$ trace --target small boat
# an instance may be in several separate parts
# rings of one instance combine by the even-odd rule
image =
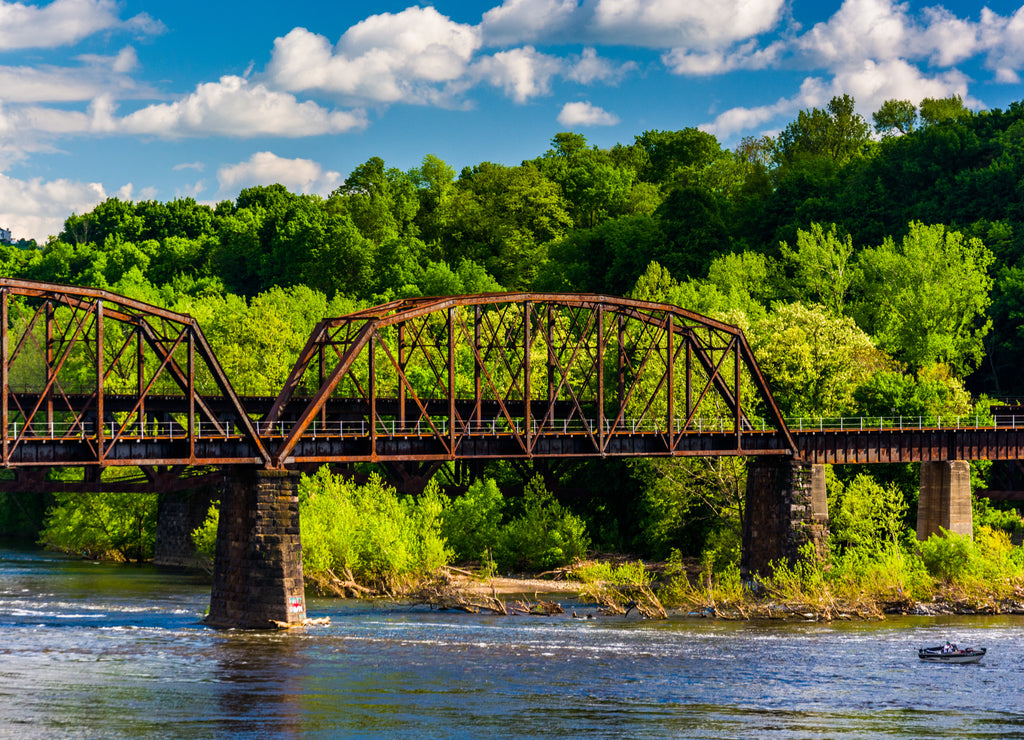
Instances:
[[[928,662],[963,664],[970,663],[977,663],[987,652],[986,648],[977,649],[970,647],[961,649],[954,644],[948,642],[944,645],[919,649],[919,659]]]

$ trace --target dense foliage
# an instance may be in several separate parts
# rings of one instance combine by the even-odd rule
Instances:
[[[1024,396],[1024,208],[1024,105],[973,113],[958,100],[886,101],[867,123],[848,96],[838,96],[824,108],[803,111],[775,137],[743,139],[731,152],[703,130],[649,131],[605,150],[575,133],[557,133],[549,150],[516,166],[484,162],[457,171],[432,154],[404,172],[375,157],[360,165],[327,197],[291,193],[279,185],[246,188],[233,200],[208,206],[188,199],[130,202],[112,198],[68,220],[48,242],[0,246],[0,274],[106,288],[196,316],[239,392],[275,394],[316,320],[395,297],[523,289],[602,292],[670,302],[743,327],[784,413],[807,416],[956,416],[987,413],[990,397]],[[344,483],[317,477],[317,495],[304,491],[306,516],[323,506],[322,524],[303,524],[309,556],[330,570],[342,562],[385,584],[402,568],[378,561],[382,554],[416,563],[439,562],[449,546],[460,559],[494,557],[505,567],[547,567],[595,546],[657,558],[699,556],[724,578],[735,565],[745,471],[742,463],[640,461],[575,465],[546,476],[543,495],[525,473],[496,462],[487,472],[498,484],[479,483],[448,505],[431,493],[438,529],[430,543],[397,545],[410,521],[429,516],[406,501],[386,499],[379,481],[372,501]],[[916,505],[912,471],[881,467],[838,470],[832,496],[835,573],[851,572],[852,563],[910,557],[906,528]],[[364,544],[333,530],[346,517],[379,517],[378,528]],[[511,555],[505,537],[533,542],[534,550]],[[69,501],[60,500],[53,519],[70,523]],[[570,507],[560,490],[586,490]],[[501,492],[525,487],[528,495],[513,502]]]

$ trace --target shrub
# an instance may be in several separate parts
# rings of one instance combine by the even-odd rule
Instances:
[[[327,582],[341,573],[350,572],[358,583],[389,591],[404,588],[412,580],[446,564],[452,556],[441,533],[441,522],[446,500],[433,484],[419,497],[400,497],[375,474],[362,486],[334,475],[325,467],[312,476],[303,476],[299,483],[300,523],[302,533],[304,574],[313,582]]]
[[[522,503],[522,513],[502,528],[494,552],[495,561],[502,570],[542,570],[566,565],[579,558],[584,557],[589,546],[589,540],[583,520],[567,510],[550,495],[539,476],[527,483]]]
[[[452,500],[444,511],[441,531],[458,560],[486,560],[488,551],[493,549],[498,541],[505,504],[505,500],[493,479],[474,481],[464,494]]]
[[[152,558],[155,541],[157,514],[157,494],[121,493],[63,493],[55,493],[56,505],[48,510],[44,527],[40,534],[40,543],[49,548],[90,558],[140,562]]]

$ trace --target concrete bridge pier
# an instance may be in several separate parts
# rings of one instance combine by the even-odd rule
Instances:
[[[940,533],[940,528],[968,537],[973,537],[973,520],[969,462],[962,460],[921,462],[917,523],[917,540],[925,540],[932,534]]]
[[[301,551],[297,486],[300,475],[296,472],[245,468],[239,468],[227,475],[221,500],[210,609],[206,624],[219,628],[263,629],[276,627],[278,622],[289,625],[303,622],[306,616]]]
[[[763,456],[753,458],[748,465],[741,562],[741,570],[744,580],[770,574],[772,561],[785,560],[792,562],[798,558],[800,549],[806,542],[811,542],[819,554],[824,554],[828,535],[828,516],[824,467],[784,456]]]

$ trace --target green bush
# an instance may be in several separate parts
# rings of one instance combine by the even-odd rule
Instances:
[[[546,490],[542,481],[538,475],[528,483],[524,492],[521,514],[510,521],[502,528],[494,552],[494,558],[499,568],[505,571],[531,571],[548,569],[565,565],[585,556],[589,545],[589,540],[583,520],[567,510]]]
[[[312,476],[303,476],[299,483],[300,523],[302,534],[304,575],[313,582],[326,582],[348,570],[360,584],[388,591],[401,589],[412,581],[449,562],[451,554],[440,531],[446,499],[433,484],[419,497],[399,497],[393,488],[386,486],[379,476],[374,475],[362,486],[334,475],[325,466]]]
[[[191,539],[196,551],[196,555],[205,568],[212,571],[212,567],[214,559],[219,521],[219,502],[214,501],[209,508],[204,523],[191,532]]]
[[[457,560],[486,560],[488,551],[493,549],[498,541],[505,504],[505,500],[493,479],[474,481],[463,495],[453,499],[444,511],[442,531]]]
[[[157,514],[157,494],[122,493],[73,493],[63,492],[55,494],[56,505],[48,510],[43,529],[40,533],[40,544],[52,549],[91,558],[141,562],[152,558],[155,542]]]

